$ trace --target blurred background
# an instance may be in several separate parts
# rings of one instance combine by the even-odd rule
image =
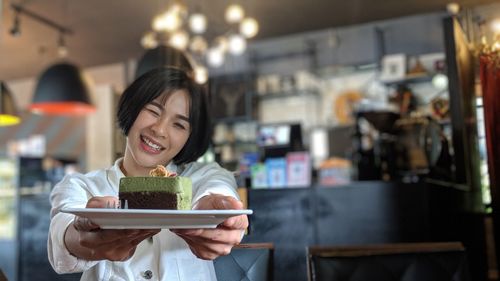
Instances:
[[[154,67],[168,64],[191,65],[196,81],[208,90],[213,120],[213,134],[211,148],[199,161],[216,162],[234,173],[243,199],[253,212],[245,242],[270,242],[275,246],[274,280],[307,280],[305,248],[312,245],[357,245],[381,243],[459,241],[466,247],[472,280],[498,280],[498,247],[495,243],[495,230],[500,231],[499,207],[495,172],[499,170],[495,114],[498,105],[494,87],[500,47],[500,4],[493,0],[467,0],[452,2],[437,0],[374,1],[288,0],[262,1],[220,0],[203,1],[183,0],[110,0],[106,1],[34,0],[0,0],[0,268],[10,280],[78,280],[79,275],[55,275],[47,261],[46,246],[50,205],[48,199],[52,187],[67,174],[109,167],[123,152],[124,138],[116,127],[116,105],[121,93],[137,76]]]

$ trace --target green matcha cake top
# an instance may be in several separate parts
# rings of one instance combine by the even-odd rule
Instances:
[[[149,177],[145,176],[133,177],[124,177],[120,179],[119,190],[119,199],[127,202],[127,206],[132,209],[169,209],[188,210],[191,208],[192,192],[192,183],[190,178],[178,176],[174,173],[167,171],[164,166],[158,165],[156,169],[152,170]]]
[[[131,192],[154,191],[176,193],[184,193],[188,192],[191,193],[191,186],[192,184],[190,178],[186,177],[177,176],[175,177],[124,177],[120,179],[120,192]]]

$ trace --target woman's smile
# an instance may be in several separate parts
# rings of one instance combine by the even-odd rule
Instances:
[[[157,142],[156,143],[153,139],[146,137],[148,136],[141,135],[140,137],[141,139],[141,143],[140,141],[141,148],[147,152],[156,154],[161,153],[161,151],[165,150],[165,148]]]

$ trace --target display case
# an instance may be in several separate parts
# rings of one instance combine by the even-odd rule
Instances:
[[[4,272],[8,280],[15,280],[16,272],[16,254],[17,244],[16,240],[17,230],[17,216],[16,212],[17,200],[16,180],[18,171],[16,161],[15,159],[7,157],[0,157],[0,250],[0,267]]]
[[[74,171],[75,160],[67,159],[63,159],[32,157],[21,157],[17,160],[19,169],[18,186],[19,193],[17,218],[18,222],[18,281],[31,280],[36,276],[36,280],[45,280],[49,281],[64,280],[79,280],[81,273],[75,274],[59,275],[52,268],[48,260],[47,245],[47,241],[50,223],[50,192],[56,182],[61,180],[65,175]]]

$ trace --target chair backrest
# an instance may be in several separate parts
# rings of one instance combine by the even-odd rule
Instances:
[[[241,244],[233,248],[230,254],[226,256],[221,256],[214,261],[214,265],[218,281],[238,281],[242,280],[249,281],[269,281],[273,280],[273,255],[274,247],[272,243],[251,243],[249,244]]]
[[[1,269],[0,270],[0,281],[8,281],[7,277],[6,277]]]
[[[419,280],[432,281],[469,281],[469,274],[464,247],[459,242],[446,242],[444,243],[409,243],[373,245],[350,247],[329,247],[313,246],[307,248],[308,276],[309,281],[342,281],[346,280],[357,281],[415,281]]]

